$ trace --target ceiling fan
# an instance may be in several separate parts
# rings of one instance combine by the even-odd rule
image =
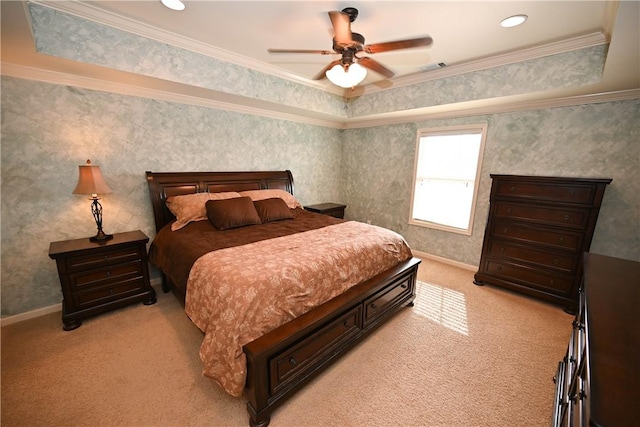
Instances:
[[[363,80],[366,75],[366,71],[363,67],[376,72],[387,78],[394,77],[394,72],[377,61],[369,57],[360,57],[355,55],[361,52],[372,54],[383,52],[431,45],[434,40],[430,37],[425,37],[365,45],[365,38],[360,34],[351,31],[351,23],[358,17],[358,9],[349,6],[341,11],[328,11],[335,35],[333,39],[333,50],[277,49],[267,49],[271,53],[305,53],[326,55],[331,54],[340,54],[341,58],[330,63],[312,79],[320,80],[327,76],[333,83],[346,88],[355,86]],[[337,74],[336,82],[332,76]]]

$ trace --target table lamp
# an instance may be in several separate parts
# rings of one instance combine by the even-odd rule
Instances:
[[[86,165],[79,165],[79,177],[77,185],[72,194],[86,194],[91,195],[91,210],[97,226],[98,233],[89,239],[93,242],[106,242],[114,237],[104,233],[102,227],[102,207],[99,200],[98,194],[105,194],[113,192],[107,185],[102,176],[101,171],[99,166],[91,164],[91,160],[87,160]]]

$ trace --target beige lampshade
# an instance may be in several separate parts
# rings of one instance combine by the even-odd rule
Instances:
[[[99,166],[91,164],[90,160],[87,160],[87,165],[79,165],[79,177],[77,185],[72,194],[102,194],[111,193],[112,191],[107,185],[103,177]]]

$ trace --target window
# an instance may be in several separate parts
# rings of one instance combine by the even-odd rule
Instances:
[[[469,235],[471,234],[483,152],[487,126],[480,124],[443,128],[423,129],[418,132],[415,161],[413,195],[412,195],[410,224],[424,226]]]

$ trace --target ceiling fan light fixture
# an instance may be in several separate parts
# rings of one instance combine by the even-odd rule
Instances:
[[[185,8],[185,4],[180,0],[161,0],[161,3],[166,7],[173,10],[180,11],[184,10]]]
[[[335,85],[345,88],[352,88],[354,87],[364,80],[367,74],[367,69],[356,63],[353,63],[346,67],[342,64],[337,64],[326,72],[326,77]]]
[[[502,20],[499,25],[503,27],[504,28],[509,28],[517,26],[523,24],[528,18],[528,16],[524,14],[519,14],[517,15],[511,16]]]

